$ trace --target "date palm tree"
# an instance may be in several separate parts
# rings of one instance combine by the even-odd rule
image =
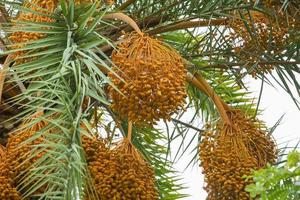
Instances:
[[[152,0],[119,0],[115,1],[88,0],[84,1],[68,0],[45,1],[41,0],[0,0],[0,46],[1,50],[0,87],[0,143],[5,146],[10,135],[18,135],[24,127],[24,121],[37,113],[44,113],[35,117],[25,128],[29,128],[45,120],[48,125],[41,129],[19,144],[19,148],[45,137],[38,144],[34,144],[27,154],[27,161],[43,152],[41,156],[29,165],[15,186],[25,198],[56,199],[83,199],[89,193],[94,193],[94,184],[90,173],[82,144],[82,136],[92,137],[91,131],[111,143],[130,134],[132,144],[149,164],[153,167],[155,175],[155,185],[159,194],[159,199],[179,199],[187,196],[181,192],[184,186],[181,182],[179,174],[173,169],[173,161],[170,156],[172,142],[176,139],[181,139],[180,149],[175,153],[178,160],[189,147],[193,148],[194,158],[186,165],[199,164],[198,146],[190,147],[195,142],[200,143],[203,130],[202,124],[212,123],[220,119],[228,120],[227,108],[241,109],[251,118],[256,118],[261,112],[258,108],[260,97],[263,93],[263,84],[271,84],[277,82],[291,97],[299,108],[300,84],[299,86],[300,13],[298,0]],[[119,45],[127,36],[135,32],[140,32],[163,43],[166,47],[174,49],[181,55],[186,71],[186,104],[175,113],[171,113],[166,120],[161,120],[158,125],[138,125],[121,116],[111,105],[112,101],[109,91],[113,90],[122,93],[112,77],[116,77],[123,82],[117,63],[112,62],[112,52],[118,52]],[[245,77],[260,79],[262,86],[258,101],[254,100],[245,83]],[[193,134],[190,140],[186,141],[188,134]],[[49,130],[58,130],[53,133],[48,134]],[[165,125],[166,129],[161,129],[161,125]],[[95,194],[94,198],[102,199]],[[39,6],[43,3],[46,7]],[[190,145],[184,146],[186,142]],[[161,94],[167,96],[171,94]]]

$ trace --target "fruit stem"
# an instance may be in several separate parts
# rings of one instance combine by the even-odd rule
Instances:
[[[201,74],[196,72],[194,75],[201,84],[202,82],[202,84],[206,90],[207,92],[208,93],[215,97],[216,98],[218,98],[221,102],[223,105],[225,110],[230,110],[230,107],[218,96],[209,84],[203,77]]]
[[[128,121],[128,129],[127,138],[130,143],[131,143],[132,137],[132,121]]]
[[[11,54],[9,55],[8,55],[3,65],[2,69],[0,69],[0,104],[1,102],[2,96],[4,83],[7,71],[8,71],[10,63],[11,64],[13,60],[13,55]]]
[[[143,35],[142,31],[140,29],[134,20],[128,16],[122,13],[111,13],[113,14],[108,14],[103,16],[103,19],[118,19],[123,21],[124,22],[125,22],[133,28],[138,34]]]
[[[206,81],[200,74],[196,74],[193,76],[192,74],[188,73],[186,77],[187,81],[195,86],[200,90],[210,97],[216,106],[219,112],[221,117],[226,124],[231,124],[231,122],[226,112],[226,110],[229,110],[229,106],[224,102],[222,100],[214,91]]]

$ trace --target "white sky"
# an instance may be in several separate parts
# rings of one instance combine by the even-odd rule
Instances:
[[[285,91],[278,86],[275,88],[264,83],[264,90],[260,105],[260,109],[264,110],[260,119],[264,120],[269,127],[273,126],[282,115],[285,114],[285,116],[279,127],[278,126],[273,135],[279,145],[289,140],[291,146],[295,145],[300,137],[299,128],[300,111],[299,111],[290,97]],[[194,155],[189,155],[189,152],[187,152],[180,161],[175,164],[175,169],[182,172],[183,181],[188,188],[182,192],[192,195],[189,197],[183,199],[186,200],[206,200],[206,193],[203,189],[204,182],[200,167],[196,166],[188,168],[184,171],[185,167],[192,157]],[[249,79],[249,90],[253,91],[253,95],[258,98],[261,84],[260,80]],[[189,134],[192,138],[193,133]],[[300,76],[298,76],[298,80],[300,81]],[[198,125],[201,127],[201,124]],[[195,146],[195,144],[191,146]]]

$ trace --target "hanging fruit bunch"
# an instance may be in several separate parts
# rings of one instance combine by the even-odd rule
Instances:
[[[32,0],[30,3],[28,2],[24,4],[24,7],[29,9],[38,13],[39,14],[36,14],[32,12],[20,12],[20,14],[17,19],[19,21],[37,22],[38,23],[53,22],[53,18],[48,17],[43,15],[44,14],[49,15],[53,13],[57,7],[59,2],[59,0]],[[9,38],[14,45],[12,46],[14,50],[15,49],[21,48],[26,46],[26,43],[40,39],[41,39],[47,36],[43,33],[29,32],[22,32],[18,31],[13,33],[12,34]],[[91,3],[94,0],[74,0],[75,4]],[[17,58],[18,56],[22,56],[27,52],[25,51],[17,51],[14,56]],[[17,60],[17,63],[22,63],[30,61],[30,58],[25,58],[27,59],[23,59]]]
[[[10,174],[9,170],[7,166],[6,157],[6,153],[5,146],[4,148],[1,144],[0,149],[0,199],[7,200],[21,200],[21,197],[17,190],[12,186],[13,184],[13,182],[10,176],[8,175]]]
[[[200,73],[195,73],[194,75],[188,74],[187,80],[212,99],[216,107],[220,114],[220,119],[216,124],[208,125],[206,131],[202,134],[202,138],[199,147],[199,155],[206,183],[205,189],[208,194],[207,200],[247,200],[251,199],[249,195],[244,189],[252,180],[246,180],[243,176],[251,175],[252,171],[258,169],[265,167],[267,163],[274,164],[277,155],[276,146],[273,140],[267,132],[263,128],[262,122],[252,119],[245,114],[242,110],[229,107],[214,91]]]
[[[288,33],[289,42],[293,41],[293,39],[297,41],[296,36],[297,38],[297,32],[299,32],[300,28],[300,14],[299,10],[300,8],[300,4],[292,1],[288,3],[287,4],[282,1],[271,0],[267,0],[262,2],[263,6],[268,9],[271,14],[272,14],[272,18],[273,22],[277,24],[277,26],[284,30]],[[282,38],[285,39],[287,38]]]
[[[243,16],[238,15],[231,20],[228,25],[232,30],[229,37],[236,45],[234,49],[241,59],[246,60],[250,63],[254,63],[264,61],[268,59],[262,55],[272,52],[276,54],[282,52],[285,46],[289,43],[292,36],[289,32],[289,27],[283,24],[285,22],[278,22],[277,17],[272,16],[261,12],[255,11],[249,11],[251,12],[242,14]],[[273,68],[273,66],[269,64],[259,64],[257,68],[250,71],[255,78],[257,73],[269,73]]]
[[[85,150],[89,168],[98,196],[104,199],[130,199],[153,200],[158,199],[158,193],[155,184],[155,179],[154,172],[152,168],[133,145],[130,141],[130,137],[125,138],[113,148],[108,148],[103,142],[96,139],[94,141],[83,139],[83,146]]]
[[[21,197],[19,193],[16,189],[17,188],[12,187],[13,180],[9,177],[10,176],[4,175],[9,173],[9,171],[4,163],[0,163],[0,168],[1,172],[0,179],[0,199],[7,200],[21,200]]]
[[[24,7],[30,9],[41,14],[38,14],[37,14],[30,12],[20,12],[20,14],[17,19],[18,21],[39,22],[37,23],[49,22],[53,22],[53,19],[49,17],[41,15],[42,14],[49,14],[47,15],[49,15],[54,11],[57,6],[58,2],[58,0],[34,0],[30,3],[28,2],[24,4]],[[11,48],[16,49],[24,47],[28,42],[40,39],[46,36],[44,33],[28,32],[22,32],[18,31],[13,33],[12,34],[9,38],[14,45]],[[19,51],[14,54],[15,59],[16,58],[22,56],[27,52],[23,51]],[[22,63],[30,61],[33,58],[26,58],[28,59],[23,59],[17,60],[17,63]]]
[[[211,98],[220,113],[221,119],[204,132],[199,149],[201,164],[204,173],[209,200],[247,200],[251,197],[243,190],[252,180],[245,180],[243,176],[248,175],[254,170],[265,167],[269,163],[274,163],[277,155],[275,142],[263,128],[260,121],[252,119],[240,110],[229,107],[218,97],[199,74],[194,76],[187,72],[183,58],[172,48],[140,31],[123,35],[117,47],[112,53],[113,68],[108,75],[113,84],[108,86],[108,94],[112,109],[123,120],[128,120],[128,129],[127,134],[117,145],[112,145],[97,137],[91,138],[81,135],[76,135],[79,142],[82,137],[81,144],[73,143],[81,150],[81,145],[86,157],[87,164],[97,196],[106,200],[130,199],[153,200],[159,199],[155,177],[155,171],[143,156],[131,142],[132,124],[139,126],[153,126],[159,119],[170,120],[172,115],[183,109],[186,97],[186,80],[195,85]],[[55,129],[43,130],[49,124],[45,121],[37,121],[45,112],[39,112],[29,118],[24,120],[19,129],[10,135],[6,149],[0,152],[0,199],[22,199],[15,187],[20,186],[27,188],[21,182],[36,162],[45,152],[29,158],[32,148],[44,143],[44,135],[32,141],[27,141],[42,130],[48,133],[56,131]],[[275,26],[273,19],[264,14],[254,11],[245,19],[233,20],[229,25],[234,32],[231,36],[232,40],[241,39],[243,43],[236,50],[242,57],[253,62],[258,62],[264,57],[260,56],[268,50],[270,45],[274,45],[275,51],[280,52],[287,42],[288,28]],[[98,86],[98,78],[95,82],[85,81],[70,73],[59,73],[65,85],[60,92],[69,91],[71,97],[66,96],[67,101],[58,95],[48,101],[60,104],[66,107],[66,102],[76,102],[74,108],[69,107],[70,123],[80,124],[79,120],[75,122],[74,115],[81,120],[92,113],[83,113],[90,107],[90,102],[99,99],[97,95],[101,88],[94,93],[92,90]],[[13,48],[22,48],[28,43],[47,36],[40,33],[16,32],[11,35],[10,39],[14,44]],[[57,0],[34,0],[24,6],[35,11],[45,14],[52,14],[60,1]],[[31,13],[21,13],[17,20],[35,22],[53,22],[52,18]],[[74,49],[78,47],[76,51],[81,52],[81,56],[88,58],[87,52],[99,59],[98,55],[87,47],[86,53],[80,51],[81,46],[73,44]],[[257,33],[257,40],[252,39],[244,25],[245,20],[250,24],[251,31]],[[75,73],[80,72],[79,76],[88,75],[89,64],[81,66]],[[14,55],[18,62],[27,62],[32,60],[19,58],[27,52],[19,51]],[[260,71],[268,72],[273,68],[268,65],[260,65]],[[103,16],[100,20],[111,17],[122,17],[122,15],[114,13]],[[82,88],[72,85],[74,79],[79,82],[85,82]],[[76,0],[75,5],[93,2],[92,0]],[[61,82],[47,82],[50,78],[44,81],[48,87]],[[68,72],[72,67],[66,65],[60,72]],[[69,52],[64,51],[62,58],[66,57]],[[48,92],[40,101],[50,96]],[[255,56],[250,56],[247,52],[254,52]],[[92,199],[86,191],[86,199]],[[51,104],[47,110],[57,110],[52,108]],[[43,186],[37,192],[44,192]],[[70,53],[73,63],[74,54]],[[83,155],[78,161],[85,160]],[[72,33],[69,42],[74,39]],[[99,80],[103,82],[108,80],[104,78]],[[95,113],[97,119],[97,101]],[[27,82],[36,81],[28,78]],[[70,139],[66,133],[66,140]],[[91,19],[86,17],[87,22]],[[95,26],[99,24],[96,20]],[[83,89],[79,92],[75,90]]]
[[[109,94],[112,100],[112,109],[118,113],[122,117],[137,124],[141,124],[152,125],[160,119],[168,120],[173,113],[182,108],[185,102],[186,95],[185,88],[185,80],[186,70],[184,66],[183,60],[179,54],[170,47],[163,45],[161,41],[152,38],[146,34],[138,33],[133,33],[125,36],[121,43],[117,46],[117,50],[113,51],[112,56],[112,61],[116,66],[113,70],[117,73],[119,77],[110,72],[109,76],[113,83],[120,91],[110,86],[109,89]]]
[[[36,22],[38,23],[53,22],[53,19],[43,15],[50,15],[54,11],[57,6],[59,0],[33,0],[30,2],[26,1],[23,6],[26,9],[31,10],[31,12],[21,11],[18,16],[17,19],[13,25],[19,29],[18,27],[27,26],[22,24],[22,22]],[[9,37],[9,39],[12,44],[10,47],[12,49],[18,49],[23,48],[30,42],[46,37],[46,34],[42,33],[26,31],[22,32],[23,31],[14,31]],[[8,68],[10,64],[14,63],[16,65],[28,62],[33,60],[33,57],[21,58],[28,52],[24,50],[19,50],[11,54],[7,58],[8,63],[4,63],[4,66],[7,65],[6,68]],[[12,88],[16,87],[11,83],[5,85],[6,96],[11,97],[16,96],[20,92],[12,89]],[[6,71],[0,73],[1,75],[5,76]],[[0,86],[0,94],[2,93],[2,89]]]
[[[10,134],[7,145],[7,151],[6,156],[5,165],[8,171],[6,175],[12,180],[12,186],[16,186],[20,183],[19,180],[22,180],[21,175],[25,176],[24,175],[35,161],[43,155],[43,151],[36,156],[29,159],[31,155],[27,154],[30,152],[34,145],[40,144],[43,140],[43,137],[40,137],[33,141],[31,141],[21,145],[21,143],[32,137],[35,134],[47,125],[47,121],[39,121],[34,123],[37,118],[43,114],[43,112],[38,112],[29,118],[24,120],[17,131]]]
[[[44,111],[38,111],[30,117],[24,119],[22,123],[17,130],[9,134],[8,143],[7,141],[6,149],[7,149],[5,159],[2,164],[3,170],[0,169],[0,177],[6,177],[9,182],[9,186],[13,188],[10,193],[8,192],[3,195],[3,199],[9,199],[12,194],[14,200],[21,199],[21,194],[24,189],[26,184],[22,183],[24,176],[27,176],[28,171],[32,168],[32,164],[33,164],[40,158],[44,155],[45,151],[36,150],[40,152],[36,155],[31,155],[30,153],[35,146],[43,143],[45,136],[44,134],[31,141],[27,141],[43,129],[47,127],[48,123],[46,120],[41,120],[40,116],[45,116]],[[45,186],[41,186],[35,193],[43,193],[45,190]],[[23,190],[17,192],[17,191],[14,187],[20,186],[21,183]],[[3,183],[3,186],[0,182],[0,187],[8,187],[8,183]],[[47,131],[51,134],[52,129]]]
[[[113,148],[109,148],[103,139],[95,138],[92,139],[83,135],[82,138],[82,146],[85,152],[88,166],[98,196],[105,199],[119,199],[123,198],[128,199],[138,199],[151,200],[158,199],[158,193],[155,184],[155,178],[153,169],[144,159],[127,138],[124,139]],[[47,126],[47,122],[43,121],[38,122],[31,126],[30,125],[37,117],[42,115],[42,112],[38,112],[37,114],[24,121],[21,127],[25,127],[21,131],[10,136],[7,146],[6,158],[1,164],[0,181],[3,181],[0,187],[10,187],[3,190],[3,197],[15,200],[19,198],[20,200],[20,195],[13,186],[15,186],[21,183],[17,180],[22,180],[21,175],[30,169],[31,165],[44,154],[41,153],[30,159],[28,154],[35,145],[41,144],[43,140],[43,136],[38,137],[36,140],[27,143],[21,146],[20,145],[39,131]],[[37,191],[42,193],[45,189],[42,187]]]
[[[243,177],[246,176],[251,175],[252,171],[265,167],[267,163],[274,164],[277,154],[274,142],[267,132],[261,130],[260,123],[262,122],[252,120],[248,117],[240,110],[230,109],[227,113],[232,124],[225,123],[221,120],[219,120],[216,126],[212,129],[206,131],[200,144],[200,156],[201,164],[207,185],[206,185],[205,189],[208,193],[208,200],[223,200],[232,199],[247,200],[251,199],[249,195],[245,190],[245,186],[249,184],[253,180],[247,180]]]

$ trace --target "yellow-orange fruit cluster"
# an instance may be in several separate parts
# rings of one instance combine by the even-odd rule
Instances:
[[[6,166],[8,170],[8,175],[13,181],[13,187],[19,184],[18,180],[22,180],[20,175],[27,171],[36,160],[41,157],[43,153],[41,153],[34,157],[29,159],[27,158],[32,155],[27,154],[34,148],[33,145],[40,144],[42,140],[42,137],[36,139],[23,145],[19,145],[28,139],[33,136],[36,132],[40,130],[48,124],[44,120],[37,123],[32,126],[28,126],[32,121],[43,113],[37,113],[30,118],[25,120],[24,121],[20,128],[24,128],[19,131],[15,133],[10,135],[8,140],[7,147],[7,153],[5,163],[6,161]]]
[[[158,193],[155,184],[154,172],[150,165],[144,160],[140,156],[138,152],[131,152],[125,149],[128,148],[135,148],[132,146],[128,146],[128,143],[124,142],[114,149],[107,148],[104,143],[96,145],[98,141],[93,141],[83,140],[83,145],[87,155],[88,166],[95,186],[96,191],[99,197],[104,200],[109,200],[113,199],[118,200],[154,200],[158,199]]]
[[[18,31],[20,32],[15,32],[9,37],[11,41],[15,44],[13,47],[14,49],[21,48],[25,46],[27,42],[40,39],[46,36],[42,33],[28,32],[22,32]],[[51,14],[57,6],[58,0],[34,0],[30,3],[25,3],[24,6],[34,11],[45,14]],[[53,19],[46,16],[43,16],[39,14],[35,14],[31,12],[21,12],[17,19],[20,21],[43,22],[51,22],[54,20]],[[19,51],[15,53],[15,57],[24,55],[25,51]],[[30,59],[22,59],[17,62],[21,62],[21,63],[30,61]]]
[[[9,171],[4,163],[0,163],[0,171],[1,169],[0,176],[0,199],[7,200],[21,200],[21,197],[19,193],[16,189],[17,188],[12,187],[12,183],[13,183],[12,179],[7,175]]]
[[[152,38],[146,35],[132,34],[125,36],[123,41],[112,54],[112,61],[117,66],[113,69],[119,76],[109,72],[109,76],[113,83],[120,91],[116,91],[113,87],[109,86],[109,93],[112,100],[112,109],[117,112],[123,117],[137,124],[144,124],[153,125],[157,120],[162,119],[168,120],[172,114],[179,110],[184,105],[186,96],[185,87],[185,80],[186,70],[184,66],[183,60],[177,52],[168,46],[163,45],[161,41]],[[120,80],[120,76],[124,81]]]
[[[232,31],[229,36],[230,39],[236,43],[235,51],[241,59],[247,60],[247,62],[252,63],[261,62],[265,62],[266,58],[261,57],[263,55],[271,50],[274,54],[278,54],[284,50],[286,45],[290,42],[292,35],[288,27],[285,20],[284,15],[278,14],[276,18],[257,11],[251,11],[250,14],[245,14],[243,17],[246,19],[239,19],[233,18],[228,25]],[[260,63],[256,69],[251,69],[251,74],[255,77],[259,71],[260,72],[269,73],[274,67],[270,64]],[[278,20],[278,18],[283,18],[283,20]],[[295,22],[293,18],[291,23]],[[244,24],[247,23],[247,26]]]
[[[57,7],[59,0],[32,0],[31,3],[25,3],[24,6],[25,7],[30,9],[41,14],[34,14],[36,13],[30,12],[20,12],[20,16],[19,14],[18,19],[20,21],[28,21],[41,23],[44,22],[53,22],[53,18],[41,15],[42,14],[50,14],[54,12],[54,11]],[[26,44],[26,43],[46,37],[46,34],[42,33],[30,32],[23,32],[19,31],[11,34],[12,35],[8,38],[15,44],[11,47],[14,49],[21,48],[27,45]],[[75,4],[79,4],[90,3],[94,2],[96,0],[74,0]],[[34,58],[24,58],[17,60],[17,63],[24,63],[32,60]],[[22,56],[27,52],[25,51],[19,51],[15,53],[14,54],[15,57]],[[112,1],[107,1],[111,3],[112,5]]]
[[[282,20],[289,23],[291,22],[294,23],[289,25],[293,25],[297,24],[298,28],[299,28],[300,23],[299,20],[300,14],[299,10],[300,8],[300,4],[298,3],[291,2],[287,3],[283,1],[273,0],[265,0],[261,2],[264,7],[269,9],[269,10],[273,11],[282,16],[279,16],[278,20]],[[286,18],[284,20],[284,16],[283,16],[284,14]],[[294,19],[291,21],[289,20]]]
[[[31,155],[27,155],[31,150],[33,147],[32,145],[40,144],[41,140],[40,138],[19,147],[21,143],[25,141],[31,137],[35,134],[35,132],[29,131],[24,131],[26,132],[19,133],[9,138],[8,143],[8,156],[7,160],[9,164],[10,174],[10,175],[13,179],[22,173],[26,172],[32,164],[33,163],[37,160],[39,156],[29,159],[27,158]]]
[[[98,160],[98,151],[101,150],[105,150],[107,149],[105,140],[99,139],[101,138],[95,138],[97,137],[92,138],[92,139],[86,136],[82,136],[82,146],[85,152],[87,162],[89,163]]]
[[[34,146],[42,143],[44,136],[39,137],[34,140],[21,145],[24,142],[30,138],[39,131],[47,126],[47,122],[43,120],[37,122],[32,125],[33,121],[43,114],[43,112],[38,112],[27,119],[26,118],[20,126],[18,131],[14,133],[9,135],[6,154],[2,164],[2,166],[0,161],[0,190],[2,186],[8,189],[3,189],[3,193],[2,196],[5,196],[7,200],[14,200],[21,199],[19,194],[14,187],[20,184],[21,179],[28,171],[32,165],[36,161],[43,156],[44,152],[41,152],[37,155],[28,159],[31,155],[29,154]],[[45,185],[44,187],[39,188],[37,192],[39,193],[43,193],[45,189]],[[3,177],[7,182],[1,182]],[[93,145],[98,145],[98,143]]]
[[[134,147],[127,143],[123,142],[113,149],[109,149],[106,145],[104,141],[97,138],[92,139],[82,135],[82,146],[85,152],[88,165],[97,194],[104,200],[117,199],[125,199],[132,200],[130,199],[153,200],[158,199],[158,194],[155,185],[154,171],[150,166],[140,155]],[[21,143],[25,141],[38,131],[47,125],[47,122],[41,121],[30,128],[24,129],[20,133],[10,136],[7,147],[7,153],[5,161],[5,170],[2,170],[0,174],[0,181],[2,180],[1,177],[5,175],[5,179],[10,184],[3,184],[3,188],[6,187],[10,189],[4,189],[3,195],[7,195],[8,190],[12,200],[18,200],[12,197],[19,197],[19,193],[14,188],[9,187],[19,185],[20,175],[27,171],[31,166],[43,153],[27,160],[29,151],[30,152],[33,145],[42,143],[43,138],[41,137],[27,144],[20,146]],[[25,121],[21,127],[26,125],[36,118],[34,115],[33,117]],[[38,192],[43,192],[43,188],[39,188]],[[38,116],[43,113],[37,113]],[[91,199],[89,196],[87,199]]]
[[[260,129],[258,121],[254,121],[249,118],[239,110],[230,110],[228,114],[232,122],[230,125],[219,122],[214,130],[208,130],[203,134],[203,138],[200,144],[200,158],[206,184],[205,189],[208,193],[207,200],[226,200],[230,199],[235,200],[251,200],[250,195],[245,190],[245,186],[251,183],[251,179],[246,180],[244,176],[251,175],[252,171],[266,166],[267,163],[274,163],[277,155],[276,146],[271,137],[265,132]]]
[[[13,185],[13,181],[12,180],[9,176],[9,170],[7,167],[5,159],[6,159],[6,153],[4,147],[0,146],[0,199],[7,200],[21,200],[21,197],[18,191],[11,185]]]
[[[33,162],[34,162],[42,155],[38,155],[34,158],[28,159],[29,155],[28,154],[34,144],[39,144],[41,141],[41,137],[36,140],[28,143],[24,145],[20,146],[21,143],[25,141],[32,136],[38,131],[45,127],[47,123],[43,121],[38,122],[32,126],[29,126],[30,123],[39,116],[43,114],[40,112],[24,120],[21,126],[19,131],[14,133],[15,134],[10,134],[7,145],[5,154],[5,158],[0,163],[0,191],[2,191],[1,196],[0,194],[0,199],[11,200],[17,200],[21,199],[21,194],[17,191],[15,187],[19,184],[18,180],[22,179],[20,175],[27,171]]]

